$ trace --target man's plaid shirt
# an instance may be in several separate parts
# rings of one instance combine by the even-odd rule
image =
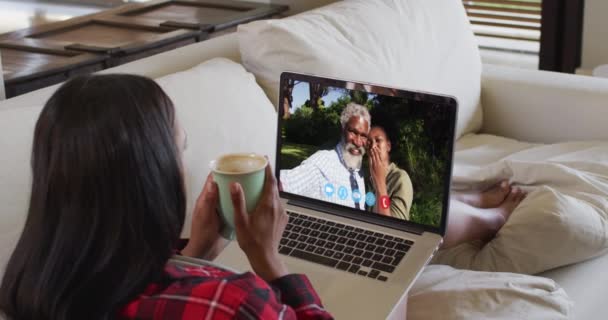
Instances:
[[[252,273],[237,274],[209,266],[187,267],[168,264],[165,269],[165,276],[163,280],[149,285],[136,299],[126,305],[119,313],[119,317],[123,319],[261,319],[333,319],[329,313],[324,310],[319,298],[305,275],[288,275],[268,283]]]

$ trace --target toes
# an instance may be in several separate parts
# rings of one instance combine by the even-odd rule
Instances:
[[[520,201],[522,201],[526,198],[527,194],[526,192],[522,190],[520,194]]]
[[[511,190],[511,195],[512,193],[513,197],[515,197],[520,193],[521,189],[517,187],[513,187]]]
[[[517,201],[520,196],[522,192],[520,188],[516,187],[512,187],[510,192],[507,197],[509,201]]]
[[[502,180],[499,186],[499,192],[501,197],[502,197],[501,201],[504,201],[508,195],[512,192],[513,188],[510,184],[508,180]]]
[[[501,190],[506,191],[510,188],[509,181],[507,180],[502,180],[499,185]]]
[[[518,187],[513,187],[512,192],[511,190],[513,202],[514,201],[519,203],[526,197],[527,193],[525,191]]]

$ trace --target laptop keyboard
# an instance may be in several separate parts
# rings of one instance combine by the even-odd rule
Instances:
[[[382,281],[387,281],[389,275],[402,260],[414,242],[396,237],[318,218],[287,211],[289,221],[280,241],[279,252],[285,255],[313,262],[348,272]]]

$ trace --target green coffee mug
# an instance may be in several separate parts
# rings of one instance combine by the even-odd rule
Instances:
[[[251,153],[234,153],[220,156],[215,160],[211,161],[210,166],[214,180],[218,187],[220,202],[219,211],[224,223],[224,227],[221,234],[224,238],[231,240],[235,239],[234,210],[232,202],[230,190],[230,185],[237,181],[242,187],[245,197],[247,212],[251,212],[256,206],[262,194],[265,180],[265,169],[269,162],[265,157]]]

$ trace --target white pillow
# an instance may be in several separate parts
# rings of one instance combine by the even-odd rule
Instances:
[[[252,152],[267,155],[273,164],[276,151],[277,118],[276,111],[262,90],[257,84],[253,75],[245,70],[242,65],[224,58],[215,58],[202,63],[194,68],[162,77],[156,80],[174,102],[178,117],[187,134],[188,147],[184,154],[184,161],[186,169],[186,178],[188,206],[183,234],[186,238],[190,233],[191,211],[209,171],[209,162],[221,154],[232,152]]]
[[[547,145],[530,144],[488,135],[470,135],[458,140],[453,173],[453,188],[461,188],[474,185],[481,185],[506,179],[528,191],[528,196],[514,211],[494,239],[484,245],[478,242],[466,243],[456,247],[438,251],[432,263],[447,264],[457,268],[490,271],[502,271],[535,274],[558,267],[575,263],[604,254],[608,249],[608,181],[605,176],[608,171],[608,142],[578,142]]]
[[[457,0],[432,1],[428,0],[352,0],[334,3],[324,7],[279,20],[266,20],[238,26],[238,37],[242,61],[246,68],[255,74],[257,79],[273,102],[277,105],[279,76],[284,70],[366,82],[446,94],[456,96],[459,102],[457,136],[478,130],[481,125],[480,87],[481,63],[478,48],[461,1]]]
[[[546,278],[509,273],[468,271],[454,269],[447,266],[427,266],[410,291],[408,299],[407,320],[425,319],[458,320],[478,319],[499,320],[523,319],[550,320],[569,319],[572,313],[573,303],[564,290],[557,285],[554,281]]]

